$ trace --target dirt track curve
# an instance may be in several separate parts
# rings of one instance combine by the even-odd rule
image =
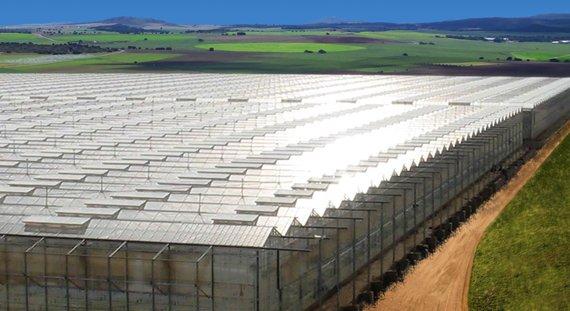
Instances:
[[[478,212],[454,234],[432,255],[418,264],[405,278],[403,282],[398,284],[386,292],[384,297],[367,311],[380,310],[442,310],[447,311],[468,310],[468,292],[473,261],[476,248],[486,229],[496,218],[557,146],[570,131],[570,123],[566,123],[564,127],[553,135],[531,160],[524,164],[516,176],[502,189],[480,208]]]

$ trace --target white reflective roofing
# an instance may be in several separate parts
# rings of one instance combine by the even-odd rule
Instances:
[[[516,114],[523,108],[531,108],[568,89],[570,80],[549,78],[287,75],[189,74],[110,74],[22,75],[0,74],[0,234],[50,235],[103,239],[261,247],[272,233],[286,234],[293,223],[304,224],[311,215],[322,215],[327,208],[337,208],[341,202],[441,150]]]
[[[247,102],[265,102],[282,101],[295,102],[301,100],[317,102],[340,101],[365,101],[376,102],[380,100],[420,103],[435,103],[508,104],[531,108],[567,89],[570,82],[570,78],[476,77],[414,76],[344,75],[292,75],[250,74],[32,74],[24,75],[0,74],[0,96],[22,98],[25,102],[52,97],[67,97],[73,99],[94,100],[106,98],[134,101],[148,99],[168,99],[182,101],[193,101],[197,99],[225,99],[237,104]],[[61,110],[70,109],[69,105],[57,105]],[[47,104],[41,107],[49,108],[51,104]]]

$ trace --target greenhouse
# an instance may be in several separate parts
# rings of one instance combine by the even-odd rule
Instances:
[[[295,310],[351,304],[359,294],[432,235],[434,230],[459,213],[491,182],[497,171],[520,159],[528,148],[556,123],[570,116],[570,79],[544,78],[413,76],[190,74],[0,74],[0,306],[6,310],[102,310]]]

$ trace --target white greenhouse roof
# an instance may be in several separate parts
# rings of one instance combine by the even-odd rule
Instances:
[[[0,74],[0,234],[59,236],[99,239],[255,247],[263,247],[271,234],[286,234],[293,224],[305,224],[311,215],[323,215],[327,208],[338,208],[342,202],[419,162],[527,108],[531,108],[570,88],[570,79],[490,77],[278,75],[202,74],[26,74],[22,75]]]

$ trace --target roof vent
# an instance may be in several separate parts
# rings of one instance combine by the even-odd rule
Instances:
[[[21,220],[25,225],[25,231],[46,232],[61,233],[59,232],[74,233],[80,232],[86,230],[90,222],[91,218],[81,217],[71,217],[49,216],[30,216]]]
[[[252,225],[252,226],[256,225],[259,215],[237,214],[226,214],[224,215],[217,215],[212,218],[213,223],[216,224],[239,225]]]

